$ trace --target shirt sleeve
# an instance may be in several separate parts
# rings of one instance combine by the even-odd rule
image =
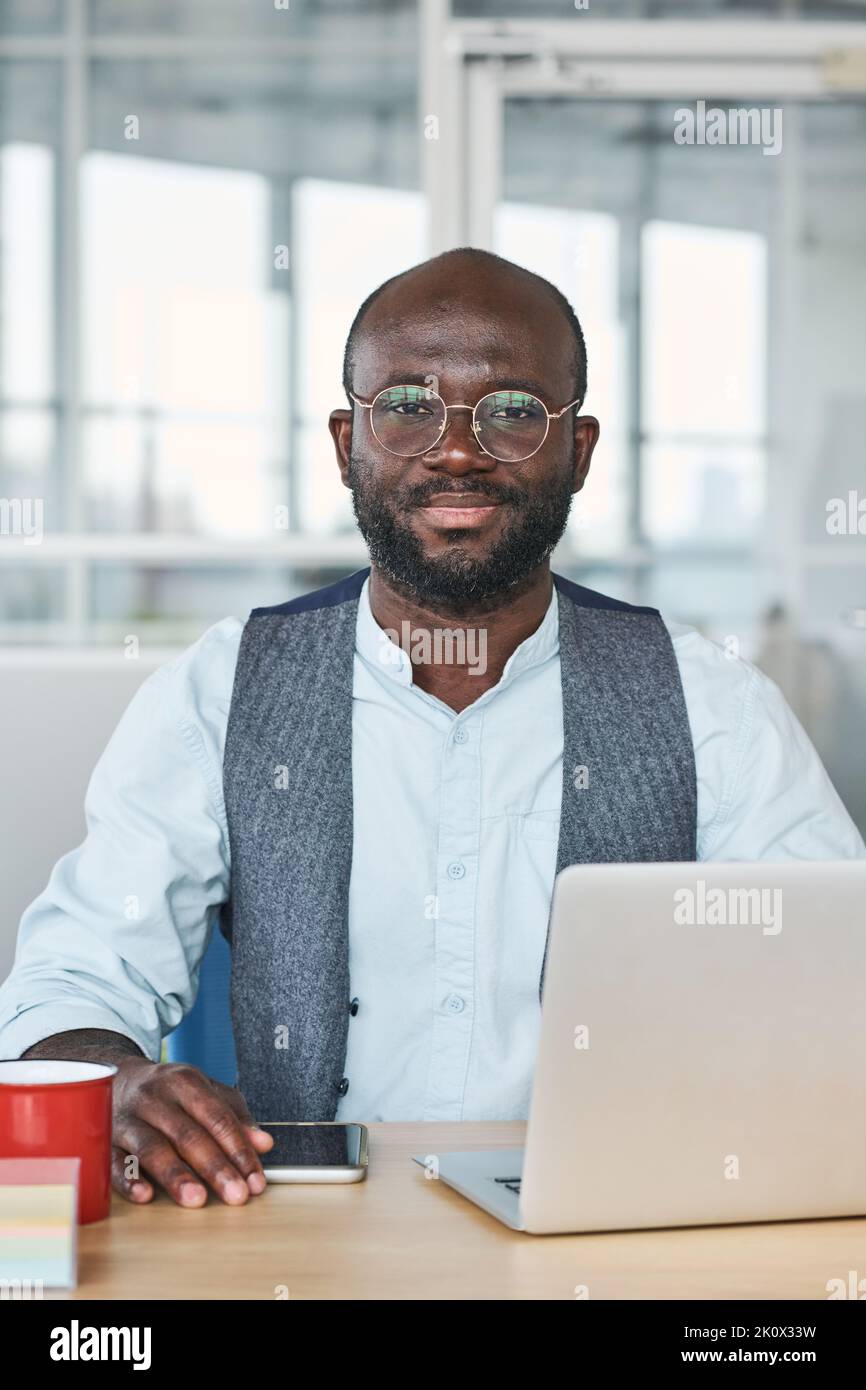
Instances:
[[[728,662],[730,713],[713,741],[715,794],[713,820],[705,828],[699,859],[734,861],[845,860],[866,858],[866,845],[836,791],[816,751],[777,685],[747,661]],[[717,661],[715,673],[717,679],[721,669]]]
[[[195,1001],[199,968],[220,905],[228,898],[230,873],[227,826],[222,795],[222,756],[231,686],[241,625],[229,618],[208,631],[199,643],[148,677],[131,700],[89,781],[85,803],[87,833],[83,844],[58,860],[45,889],[23,914],[13,970],[0,991],[0,1058],[15,1058],[46,1036],[73,1029],[107,1029],[129,1036],[151,1059],[158,1060],[163,1036],[173,1030]]]

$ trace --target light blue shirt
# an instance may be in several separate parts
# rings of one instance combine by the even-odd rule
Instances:
[[[354,842],[348,913],[351,987],[362,1006],[350,1023],[346,1074],[351,1080],[337,1117],[362,1120],[458,1120],[526,1118],[540,1019],[538,989],[556,860],[561,795],[563,742],[556,592],[540,628],[511,654],[499,683],[458,714],[413,683],[410,659],[386,637],[372,617],[366,584],[359,601],[354,670],[353,740]],[[90,778],[85,805],[88,833],[83,844],[57,862],[46,889],[23,914],[14,970],[0,992],[0,1057],[15,1057],[44,1036],[74,1028],[103,1028],[129,1035],[151,1058],[194,1001],[199,963],[230,882],[230,855],[222,786],[222,756],[242,623],[227,618],[142,683]],[[692,629],[669,623],[695,747],[698,787],[698,858],[704,860],[866,859],[866,848],[805,734],[774,684],[749,663],[731,656]]]

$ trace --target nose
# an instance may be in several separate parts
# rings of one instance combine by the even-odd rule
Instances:
[[[496,467],[497,460],[484,452],[474,432],[472,412],[469,408],[452,408],[448,410],[445,430],[436,446],[420,457],[425,466],[435,471],[444,471],[454,476],[462,476],[473,471],[490,471]]]

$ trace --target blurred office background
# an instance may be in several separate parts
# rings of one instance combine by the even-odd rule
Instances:
[[[282,600],[361,566],[365,554],[332,458],[326,415],[343,401],[339,376],[345,335],[358,302],[384,278],[451,244],[486,245],[548,276],[571,298],[585,326],[590,362],[588,408],[602,419],[602,445],[556,562],[570,577],[629,600],[652,604],[761,664],[784,687],[862,830],[866,822],[866,535],[827,533],[827,502],[866,494],[866,4],[739,0],[328,0],[4,0],[0,0],[0,507],[0,879],[0,976],[5,972],[20,911],[42,887],[55,857],[81,840],[83,786],[124,705],[145,674],[221,617]],[[703,100],[709,106],[782,110],[782,149],[674,143],[675,111]]]

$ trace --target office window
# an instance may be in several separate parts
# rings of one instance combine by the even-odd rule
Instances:
[[[86,526],[95,529],[187,531],[224,536],[249,536],[269,532],[286,460],[286,395],[288,376],[288,297],[270,288],[273,248],[270,193],[265,179],[254,173],[91,152],[82,170],[84,475]]]
[[[787,18],[821,20],[857,18],[858,0],[588,0],[585,11],[579,11],[573,0],[517,0],[451,0],[456,18],[503,20],[507,19],[560,20],[567,14],[577,22],[592,21],[598,13],[606,20],[626,19],[737,20],[747,23],[750,19]]]
[[[612,215],[504,202],[497,208],[493,243],[497,252],[552,281],[567,297],[577,312],[586,339],[589,364],[586,412],[598,416],[603,425],[587,485],[573,503],[568,535],[577,541],[584,555],[612,554],[626,542],[628,511],[627,441],[628,405],[625,329],[619,314],[619,227]],[[549,402],[550,409],[566,402]]]
[[[4,399],[46,404],[54,390],[54,369],[52,347],[54,320],[51,293],[51,262],[53,243],[54,200],[53,195],[54,164],[52,151],[43,145],[11,142],[0,147],[0,241],[0,312],[3,316],[0,337],[0,389]]]
[[[331,409],[348,405],[340,383],[347,330],[360,304],[381,282],[426,258],[425,209],[420,193],[304,178],[294,186],[292,221],[295,231],[295,295],[298,343],[296,440],[301,528],[316,533],[354,530],[350,496],[340,479],[327,423]]]
[[[89,27],[95,35],[155,34],[180,39],[206,34],[213,38],[270,40],[289,36],[327,38],[349,51],[360,42],[393,37],[396,30],[409,33],[416,21],[419,0],[343,0],[294,0],[279,10],[272,0],[257,4],[244,0],[87,0]],[[34,0],[17,0],[21,7]]]
[[[81,3],[0,0],[0,38],[26,36],[29,53],[0,52],[0,497],[38,497],[44,503],[45,539],[17,563],[12,543],[1,551],[0,634],[3,640],[116,641],[128,614],[155,640],[184,642],[200,632],[201,616],[221,617],[234,574],[237,612],[325,581],[361,558],[345,493],[338,485],[327,432],[327,412],[342,401],[337,351],[360,296],[398,267],[423,258],[417,140],[417,7],[412,0],[329,0],[285,10],[221,0],[85,0]],[[343,322],[319,247],[328,243],[346,281]],[[326,338],[334,348],[326,366],[307,372],[307,340],[327,355]],[[313,196],[313,183],[334,188],[330,206]],[[387,217],[393,236],[376,225],[376,209]],[[317,215],[339,218],[331,230],[314,222]],[[282,568],[283,542],[294,561]],[[305,547],[303,531],[321,539]]]
[[[749,543],[762,510],[765,477],[767,272],[765,239],[751,232],[651,221],[644,226],[642,236],[641,388],[643,529],[648,538],[661,546],[687,542]]]
[[[54,241],[53,152],[43,145],[11,142],[0,146],[0,495],[9,498],[40,498],[47,511],[56,514],[56,469],[53,464],[56,437],[55,366],[52,342],[54,315],[51,287]]]
[[[23,35],[39,35],[56,33],[62,25],[64,14],[64,0],[0,0],[0,34]]]
[[[55,346],[57,322],[54,288],[55,265],[58,251],[56,181],[60,116],[57,63],[0,60],[0,261],[0,498],[27,512],[27,523],[36,521],[36,508],[41,509],[40,530],[55,523],[62,511],[62,471],[58,455],[62,410]],[[49,621],[62,613],[62,574],[25,563],[5,562],[0,570],[0,622]],[[0,545],[7,541],[6,529],[14,532],[15,518],[5,513]]]

